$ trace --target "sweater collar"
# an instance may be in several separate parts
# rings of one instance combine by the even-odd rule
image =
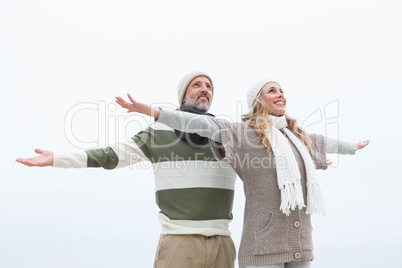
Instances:
[[[175,132],[177,136],[187,143],[193,147],[198,148],[204,148],[209,142],[209,138],[200,136],[200,135],[193,133],[183,132],[176,129],[174,129]],[[208,113],[204,113],[193,109],[183,105],[181,105],[177,110],[185,112],[209,116],[215,116],[212,114]]]

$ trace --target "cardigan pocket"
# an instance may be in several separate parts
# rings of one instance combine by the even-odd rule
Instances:
[[[277,215],[271,212],[271,217],[267,225],[261,231],[255,232],[255,238],[253,247],[253,251],[254,255],[262,255],[269,254],[286,252],[290,250],[288,240],[289,242],[288,233],[288,224],[284,223],[279,220]]]

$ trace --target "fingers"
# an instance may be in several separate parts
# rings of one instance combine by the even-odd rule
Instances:
[[[121,107],[125,108],[129,105],[128,104],[124,99],[120,97],[116,97],[116,101],[115,99],[116,103],[118,103]]]
[[[21,163],[25,165],[32,166],[34,162],[34,161],[37,157],[36,155],[35,157],[27,158],[18,158],[14,161]],[[39,149],[35,149],[35,152],[39,154],[42,154],[43,152],[43,150]]]
[[[125,104],[124,100],[119,100],[116,98],[115,102],[119,105],[124,108],[126,108],[126,104]]]
[[[17,161],[16,162],[23,164],[27,166],[33,166],[32,162],[30,161],[28,160],[30,159],[23,159],[19,158],[15,160]]]
[[[370,140],[366,140],[362,142],[364,143],[362,144],[365,144],[367,146],[370,142]]]
[[[128,97],[132,103],[135,103],[135,101],[131,96],[129,93],[127,93]]]
[[[366,147],[370,142],[370,140],[364,140],[364,141],[356,143],[357,150],[358,149],[362,149]]]
[[[124,101],[121,97],[115,97],[115,101],[120,104],[121,103]]]
[[[115,102],[121,106],[122,107],[126,109],[127,109],[127,113],[129,113],[133,112],[132,108],[134,107],[135,101],[128,92],[127,95],[129,99],[130,99],[131,103],[127,103],[123,98],[119,97],[115,97]]]
[[[123,102],[125,102],[123,98],[119,97],[115,97],[116,99],[116,101]]]

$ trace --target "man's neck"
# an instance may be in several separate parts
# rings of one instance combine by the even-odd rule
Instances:
[[[179,110],[183,111],[188,112],[199,114],[207,114],[207,111],[201,111],[198,109],[197,108],[199,107],[194,107],[183,105],[181,105],[179,109]]]

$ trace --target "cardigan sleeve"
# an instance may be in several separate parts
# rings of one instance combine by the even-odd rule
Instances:
[[[214,154],[217,159],[222,161],[227,162],[233,166],[235,162],[236,148],[236,141],[240,141],[238,135],[239,131],[238,127],[240,127],[240,123],[232,123],[226,120],[216,119],[220,129],[221,142],[213,141],[215,140],[210,139],[211,147]]]
[[[160,112],[159,118],[157,120],[158,123],[161,123],[175,129],[185,132],[191,133],[195,133],[203,137],[209,138],[218,142],[221,142],[220,132],[220,128],[215,118],[211,116],[195,114],[186,112],[167,109],[162,108]]]
[[[355,154],[357,149],[355,144],[351,142],[348,142],[328,137],[326,139],[326,153],[333,154],[348,154],[353,155]]]
[[[309,138],[311,139],[311,143],[310,146],[312,151],[313,157],[314,162],[316,166],[316,169],[321,169],[325,170],[328,166],[327,161],[326,150],[326,146],[325,137],[321,135],[313,134],[309,134]]]

